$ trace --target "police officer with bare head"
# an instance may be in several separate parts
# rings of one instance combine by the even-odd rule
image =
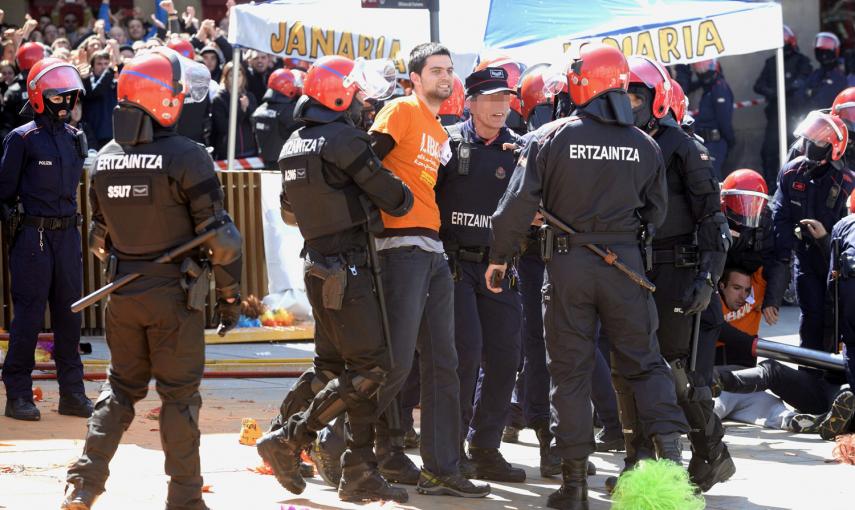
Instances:
[[[134,420],[134,404],[146,396],[152,376],[162,403],[159,422],[166,474],[170,476],[165,509],[170,510],[204,510],[199,447],[200,384],[205,362],[205,299],[209,292],[211,273],[215,278],[220,335],[236,326],[240,310],[241,236],[224,209],[223,192],[206,149],[174,131],[186,100],[202,100],[208,92],[210,76],[206,68],[167,48],[156,48],[127,62],[117,84],[119,106],[113,111],[114,139],[100,150],[91,173],[90,204],[92,215],[89,249],[107,265],[111,279],[135,273],[142,276],[113,292],[106,307],[106,339],[112,355],[109,374],[90,421],[82,456],[68,469],[68,490],[62,509],[88,510],[105,488],[110,463],[124,432]],[[154,263],[159,256],[204,235],[206,239],[199,249],[177,254],[171,263]]]
[[[660,225],[666,216],[667,196],[665,170],[659,149],[650,137],[633,127],[633,116],[627,93],[629,66],[621,51],[599,43],[581,46],[580,56],[572,61],[567,76],[570,97],[578,107],[575,115],[546,124],[553,128],[526,148],[508,188],[492,218],[494,236],[486,278],[492,292],[503,292],[497,283],[527,232],[540,202],[555,233],[545,247],[548,280],[544,289],[546,342],[553,387],[551,398],[555,452],[562,457],[563,485],[549,496],[547,506],[560,509],[587,509],[587,457],[595,450],[591,415],[580,410],[589,409],[597,323],[611,340],[615,369],[626,378],[636,396],[638,416],[655,445],[657,456],[680,463],[681,453],[679,438],[688,428],[677,402],[668,367],[659,353],[655,335],[657,323],[653,299],[639,275],[644,269],[638,241],[642,224]],[[611,253],[608,260],[615,256],[635,274],[633,281],[585,245],[607,245]]]
[[[386,500],[405,502],[408,498],[406,490],[390,486],[380,474],[374,452],[374,425],[378,416],[377,393],[383,385],[390,366],[378,285],[379,268],[373,246],[373,234],[383,230],[380,209],[393,216],[402,216],[412,208],[413,196],[408,187],[384,167],[370,145],[368,134],[358,128],[366,98],[385,99],[393,93],[395,72],[390,60],[353,60],[338,56],[328,56],[317,60],[306,76],[302,95],[296,106],[295,117],[306,125],[294,132],[282,148],[279,164],[283,177],[282,210],[285,221],[298,226],[304,238],[305,283],[316,324],[314,368],[304,373],[283,402],[273,428],[258,441],[258,453],[269,463],[281,485],[291,492],[299,495],[307,486],[300,473],[300,454],[329,422],[345,412],[347,419],[346,443],[339,486],[339,497],[345,501]]]
[[[720,195],[710,156],[705,147],[679,127],[669,112],[672,104],[670,78],[660,64],[644,57],[629,57],[631,73],[629,91],[636,125],[652,136],[661,149],[666,169],[668,188],[668,208],[664,222],[653,234],[652,269],[647,273],[658,288],[654,294],[659,318],[658,338],[660,351],[671,367],[680,404],[692,429],[689,435],[693,453],[689,471],[692,481],[705,491],[716,483],[726,480],[736,471],[722,439],[724,430],[714,412],[709,380],[691,367],[693,335],[697,338],[698,323],[694,316],[707,308],[723,269],[731,238],[727,221],[720,209]],[[616,376],[615,380],[627,442],[627,468],[631,467],[643,452],[639,450],[639,424],[630,418],[632,404],[641,396],[624,391],[625,381]],[[709,378],[713,361],[710,356]]]

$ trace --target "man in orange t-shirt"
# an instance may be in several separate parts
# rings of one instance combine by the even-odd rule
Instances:
[[[752,274],[741,269],[733,268],[727,268],[724,273],[722,278],[718,285],[721,296],[721,305],[725,321],[720,334],[720,339],[723,344],[723,356],[728,365],[752,366],[756,365],[756,358],[752,353],[754,339],[758,336],[759,331],[766,286],[762,267]]]
[[[421,427],[420,450],[423,466],[421,472],[404,453],[401,441],[393,441],[389,434],[396,433],[383,418],[377,425],[377,457],[381,474],[390,482],[415,485],[421,494],[444,494],[465,497],[484,497],[490,493],[490,485],[474,484],[460,474],[460,386],[457,371],[458,362],[454,333],[453,306],[453,280],[439,235],[440,215],[434,192],[439,166],[451,157],[447,136],[438,118],[439,106],[453,91],[453,67],[449,51],[439,44],[427,43],[416,46],[411,52],[408,66],[415,93],[389,101],[377,114],[369,132],[373,149],[386,167],[408,185],[414,196],[413,208],[405,216],[393,217],[383,214],[385,230],[376,236],[381,265],[394,363],[379,394],[378,410],[390,408],[386,415],[394,413],[395,399],[411,371],[415,353],[418,348],[421,389]],[[324,458],[336,458],[331,440],[319,442]]]

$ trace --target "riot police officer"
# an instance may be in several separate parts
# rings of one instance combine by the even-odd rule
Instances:
[[[282,207],[285,221],[298,225],[304,238],[305,282],[316,324],[314,368],[305,372],[283,402],[274,428],[258,441],[258,452],[271,466],[280,484],[297,495],[306,487],[299,468],[300,452],[316,438],[316,433],[345,411],[348,422],[347,448],[343,454],[339,496],[346,501],[379,500],[407,501],[407,491],[390,486],[378,471],[374,450],[374,425],[378,412],[376,396],[390,367],[383,313],[377,294],[382,291],[373,275],[380,275],[370,233],[382,230],[379,209],[398,217],[410,211],[414,200],[408,187],[384,168],[371,148],[368,135],[354,126],[361,120],[364,98],[385,99],[391,94],[395,81],[385,82],[386,74],[372,75],[373,64],[330,55],[316,61],[304,80],[304,94],[296,104],[295,118],[306,124],[294,132],[282,148],[279,164],[283,177]]]
[[[845,347],[844,354],[847,360],[846,376],[851,389],[855,387],[855,314],[842,312],[855,309],[855,190],[848,198],[848,215],[836,223],[831,232],[831,257],[829,279],[832,285],[839,285],[838,292],[838,298],[839,302],[835,304],[839,309],[840,331]]]
[[[454,297],[455,338],[460,382],[462,430],[461,441],[468,440],[471,475],[483,479],[508,482],[523,482],[526,475],[524,469],[512,467],[499,452],[503,424],[507,419],[520,353],[521,304],[518,292],[510,291],[508,280],[503,283],[504,292],[497,294],[488,291],[482,278],[489,259],[490,227],[489,218],[506,189],[515,165],[514,150],[522,140],[504,124],[510,111],[510,100],[517,92],[509,85],[507,71],[501,67],[486,67],[466,77],[466,96],[470,102],[470,119],[447,128],[452,156],[440,169],[435,187],[441,222],[440,235],[455,278]],[[479,379],[479,368],[484,372],[479,388],[475,389]]]
[[[211,272],[215,278],[220,335],[236,326],[240,310],[241,236],[224,209],[224,196],[211,159],[204,147],[176,133],[175,128],[186,99],[200,100],[207,95],[210,76],[205,67],[163,47],[138,56],[126,63],[117,85],[119,104],[114,113],[114,138],[99,151],[90,176],[92,221],[89,242],[90,250],[107,264],[111,279],[136,272],[143,275],[112,294],[106,308],[106,335],[111,354],[109,377],[95,406],[81,457],[69,469],[67,494],[62,509],[88,510],[104,490],[110,463],[123,434],[133,421],[135,403],[145,397],[152,376],[162,403],[159,421],[166,473],[170,476],[165,507],[169,510],[206,510],[202,495],[202,480],[199,455],[199,413],[202,401],[199,389],[205,362],[204,324],[205,299],[209,291]],[[199,250],[181,253],[172,264],[152,262],[165,251],[182,245],[202,234],[210,235]]]
[[[264,102],[253,112],[252,119],[257,144],[266,168],[276,168],[279,154],[284,143],[301,124],[294,119],[294,111],[296,100],[301,95],[302,82],[299,74],[287,69],[277,69],[270,74],[267,85],[267,91],[263,97]]]
[[[716,59],[693,63],[692,68],[697,75],[703,91],[699,104],[699,110],[694,124],[696,133],[702,138],[711,158],[715,178],[720,181],[724,177],[722,169],[730,149],[734,147],[736,142],[733,127],[733,93],[721,73],[720,65]]]
[[[847,81],[840,62],[840,42],[837,36],[830,32],[821,32],[816,34],[814,47],[815,57],[821,66],[809,75],[805,86],[806,101],[804,106],[806,111],[828,108],[837,94],[846,88]]]
[[[659,318],[658,338],[660,350],[671,367],[677,390],[677,398],[692,429],[689,435],[693,454],[689,469],[691,480],[705,492],[714,484],[728,479],[734,473],[734,465],[722,440],[724,431],[714,412],[710,387],[713,358],[707,359],[709,377],[705,380],[688,362],[692,358],[693,316],[707,308],[723,269],[727,250],[731,241],[726,219],[720,210],[719,189],[707,151],[703,146],[677,126],[668,112],[671,105],[670,79],[660,64],[643,57],[629,57],[631,73],[629,89],[636,125],[652,135],[661,149],[666,168],[668,185],[668,213],[663,224],[654,234],[652,269],[647,273],[658,288],[654,294]],[[624,382],[617,379],[615,384],[623,416],[630,413],[632,395],[621,395]],[[631,467],[635,452],[629,448],[637,427],[627,427],[627,422],[621,422],[630,435],[627,441],[627,465]]]
[[[761,153],[764,176],[768,187],[774,192],[777,180],[777,173],[781,166],[779,160],[777,76],[776,57],[772,56],[766,60],[763,68],[752,89],[766,99],[765,113],[766,125]],[[812,73],[812,66],[809,58],[800,52],[795,34],[788,26],[783,25],[785,85],[785,100],[788,116],[788,126],[798,118],[798,111],[803,100],[807,78]],[[790,135],[791,129],[784,130]]]
[[[5,91],[0,110],[0,136],[5,137],[12,130],[21,125],[32,116],[32,112],[22,110],[27,102],[29,93],[26,83],[29,71],[40,61],[44,59],[47,55],[45,48],[42,44],[35,42],[28,42],[21,45],[16,52],[15,60],[19,73]]]
[[[855,173],[845,167],[843,157],[848,141],[848,132],[844,123],[839,117],[819,112],[811,112],[795,131],[795,135],[803,139],[804,155],[796,157],[782,168],[778,178],[778,188],[772,200],[773,224],[776,258],[783,262],[789,262],[791,254],[795,250],[796,291],[801,311],[799,331],[802,347],[830,352],[834,342],[825,334],[826,292],[829,259],[816,241],[818,235],[816,225],[809,220],[817,220],[827,232],[844,216],[846,199],[855,185]]]
[[[657,456],[681,462],[680,435],[687,430],[685,419],[677,404],[672,381],[655,341],[656,318],[650,293],[583,246],[590,243],[605,244],[634,272],[644,271],[637,241],[641,223],[660,224],[665,217],[667,187],[660,151],[649,137],[633,127],[632,112],[626,92],[630,68],[620,50],[601,44],[582,45],[579,58],[571,63],[567,76],[570,97],[578,107],[576,115],[545,125],[555,127],[535,144],[528,145],[505,195],[492,218],[494,236],[486,278],[490,282],[505,271],[539,204],[578,231],[578,235],[556,234],[547,268],[549,280],[544,289],[546,341],[553,386],[551,397],[557,453],[562,457],[563,485],[547,498],[550,508],[587,509],[587,456],[595,450],[590,415],[578,411],[589,407],[597,322],[612,341],[615,370],[624,375],[635,392],[640,420],[655,444]],[[502,292],[500,287],[489,282],[491,291]]]
[[[27,79],[28,109],[35,113],[35,119],[14,129],[4,140],[4,153],[0,167],[0,207],[12,248],[9,254],[14,315],[10,331],[9,351],[4,362],[2,376],[6,391],[5,415],[20,420],[40,420],[40,413],[32,399],[32,373],[37,339],[43,325],[46,304],[50,305],[60,395],[59,414],[87,417],[92,413],[92,405],[84,392],[82,364],[78,350],[82,316],[69,310],[70,304],[80,297],[82,289],[82,265],[77,194],[87,150],[86,138],[83,132],[68,125],[72,110],[84,91],[82,80],[74,67],[58,59],[47,58],[33,64]]]

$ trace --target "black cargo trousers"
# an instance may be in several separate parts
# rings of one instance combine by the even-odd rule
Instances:
[[[186,294],[180,285],[176,266],[174,278],[144,276],[110,296],[106,309],[106,338],[111,355],[108,378],[95,405],[95,410],[88,423],[88,430],[82,456],[68,470],[68,482],[83,485],[98,493],[102,492],[109,473],[108,465],[116,451],[124,431],[128,429],[135,415],[134,405],[146,396],[150,379],[154,377],[156,390],[162,401],[159,422],[161,441],[165,457],[165,473],[170,476],[166,508],[170,510],[200,510],[206,508],[202,499],[202,480],[199,454],[200,434],[198,426],[201,403],[199,388],[204,369],[205,353],[203,311],[188,310]]]

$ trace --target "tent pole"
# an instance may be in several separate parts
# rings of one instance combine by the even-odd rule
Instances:
[[[439,4],[440,0],[431,0],[429,7],[430,33],[431,42],[440,43],[439,24]]]
[[[233,54],[231,82],[230,89],[229,123],[228,128],[228,138],[227,155],[228,163],[227,167],[228,171],[234,170],[235,149],[237,122],[238,97],[239,77],[240,73],[239,69],[241,58],[241,49],[235,46]]]
[[[779,141],[779,167],[781,167],[786,163],[787,147],[787,128],[786,101],[784,55],[783,47],[777,47],[776,54],[777,94]]]

